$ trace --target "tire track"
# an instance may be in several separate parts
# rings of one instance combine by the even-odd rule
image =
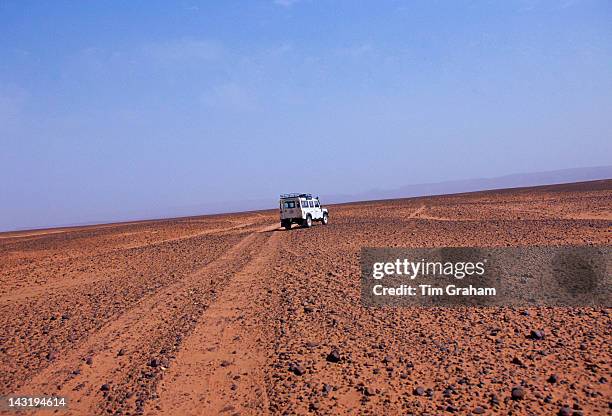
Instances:
[[[71,400],[69,414],[90,414],[123,412],[127,411],[141,413],[146,402],[155,396],[156,385],[180,346],[186,334],[190,333],[204,312],[214,300],[237,269],[241,269],[260,249],[264,234],[251,233],[223,255],[195,273],[160,290],[101,328],[78,346],[34,376],[25,388],[20,389],[19,394],[52,394],[79,399]],[[109,386],[105,391],[100,390],[103,385]]]
[[[67,288],[17,303],[0,303],[0,365],[5,371],[0,372],[0,395],[13,391],[65,353],[77,347],[88,337],[148,298],[201,269],[223,254],[248,234],[224,237],[204,236],[185,242],[170,243],[161,251],[158,246],[155,250],[140,249],[133,251],[130,256],[100,258],[98,263],[92,267],[92,271],[111,271],[118,266],[121,272],[108,274],[106,279]],[[87,273],[78,275],[79,280],[89,277]]]
[[[280,233],[272,232],[257,256],[233,278],[220,296],[209,308],[178,354],[175,362],[160,384],[158,401],[149,403],[146,414],[169,415],[204,415],[226,413],[253,414],[260,415],[267,414],[269,406],[264,373],[269,340],[268,325],[271,288],[272,282],[264,280],[263,276],[271,276],[269,271],[277,255]]]

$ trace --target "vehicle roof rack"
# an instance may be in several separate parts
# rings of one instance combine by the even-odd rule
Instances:
[[[280,198],[282,199],[287,198],[293,198],[300,197],[308,199],[312,199],[312,194],[300,193],[288,193],[286,194],[280,194]]]

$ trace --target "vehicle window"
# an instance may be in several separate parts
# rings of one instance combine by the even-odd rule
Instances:
[[[313,201],[309,201],[309,205],[310,207],[314,207],[314,205]]]
[[[308,207],[308,202],[306,201],[302,201],[302,206],[303,208]]]
[[[287,209],[295,208],[295,202],[293,201],[285,201],[284,203],[284,207]]]
[[[315,207],[319,208],[319,201],[315,201]]]

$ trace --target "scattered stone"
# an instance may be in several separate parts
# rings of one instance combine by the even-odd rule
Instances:
[[[511,398],[514,400],[521,400],[524,398],[525,394],[524,389],[521,387],[517,386],[517,387],[512,388],[511,394]]]
[[[493,405],[498,406],[500,403],[498,396],[494,394],[495,395],[492,395],[490,402]]]
[[[364,387],[363,392],[366,396],[374,396],[376,394],[375,390],[370,387]]]
[[[333,387],[331,385],[327,384],[323,384],[323,388],[322,390],[325,395],[329,394],[333,389]]]
[[[223,360],[220,364],[221,367],[227,367],[231,365],[231,362],[226,360]]]
[[[110,389],[110,385],[108,384],[103,384],[100,388],[101,391],[109,391]]]
[[[118,351],[117,356],[124,356],[126,354],[126,350],[122,348]]]
[[[55,360],[58,356],[58,353],[54,351],[51,351],[46,354],[46,359],[50,361],[51,361]]]
[[[458,408],[452,405],[448,405],[446,408],[446,411],[452,413],[454,413],[458,411]]]
[[[560,408],[558,412],[558,416],[572,416],[573,412],[568,406],[564,406]]]
[[[302,365],[296,363],[292,363],[289,367],[289,371],[299,376],[303,375],[306,371]]]
[[[307,313],[312,313],[314,310],[314,308],[310,306],[305,306],[304,308],[304,312]]]
[[[522,366],[523,364],[522,360],[520,358],[516,357],[514,357],[511,362],[516,365]]]
[[[341,357],[339,351],[336,349],[332,349],[330,353],[328,354],[326,359],[328,362],[337,363],[341,360]]]
[[[545,335],[543,330],[532,330],[530,333],[529,338],[533,340],[540,340],[544,339]]]
[[[558,382],[558,376],[556,374],[551,374],[547,380],[548,382],[553,384]]]
[[[423,387],[419,386],[414,389],[413,394],[419,396],[424,396],[425,394],[425,389]]]
[[[91,366],[93,363],[93,358],[94,357],[90,356],[86,358],[85,362],[86,364]]]
[[[484,414],[485,412],[484,408],[480,406],[478,406],[471,412],[474,414]]]
[[[235,410],[235,407],[233,405],[229,404],[227,405],[225,405],[220,411],[220,413],[230,412]]]

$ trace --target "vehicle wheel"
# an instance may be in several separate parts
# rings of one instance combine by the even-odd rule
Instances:
[[[323,225],[327,225],[328,223],[328,215],[329,214],[325,213],[323,215],[322,221],[321,221]]]
[[[308,214],[305,220],[304,225],[306,228],[310,228],[312,225],[312,218],[310,214]]]
[[[290,221],[286,221],[281,224],[282,228],[283,227],[287,230],[291,229],[291,225],[292,225]]]

